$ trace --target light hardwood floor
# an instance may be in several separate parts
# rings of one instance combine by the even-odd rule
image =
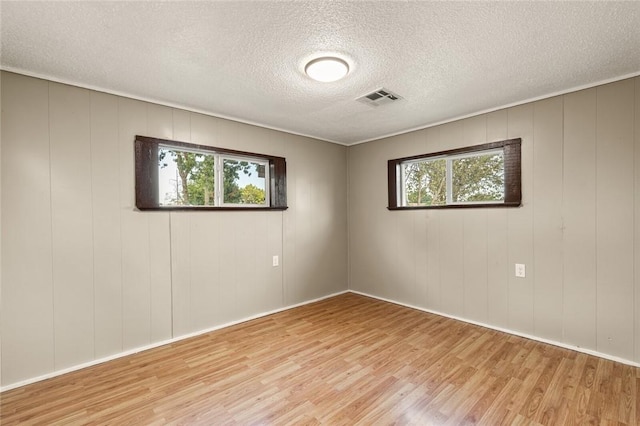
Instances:
[[[569,424],[640,425],[638,393],[640,369],[357,295],[346,294],[166,346],[2,393],[0,421],[1,425],[26,424],[342,424],[492,425]]]

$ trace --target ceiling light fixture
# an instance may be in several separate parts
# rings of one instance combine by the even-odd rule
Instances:
[[[324,82],[333,82],[339,80],[347,75],[349,71],[349,67],[346,61],[335,57],[323,57],[312,60],[305,67],[306,74],[311,78],[317,81]]]

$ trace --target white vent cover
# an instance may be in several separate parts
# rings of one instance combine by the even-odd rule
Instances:
[[[395,102],[404,98],[391,91],[385,88],[381,88],[373,92],[363,96],[356,100],[371,106],[375,107]]]

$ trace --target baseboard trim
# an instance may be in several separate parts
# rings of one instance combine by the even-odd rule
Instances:
[[[0,393],[45,380],[93,366],[124,357],[148,350],[177,342],[235,325],[281,312],[344,294],[349,292],[349,290],[345,290],[314,299],[302,302],[273,310],[257,314],[237,320],[214,326],[206,329],[139,347],[77,365],[11,384],[5,386],[0,388]]]
[[[11,384],[0,388],[0,393],[76,371],[141,352],[194,337],[242,323],[320,301],[348,293],[356,294],[436,315],[498,331],[517,336],[590,355],[640,368],[640,364],[626,359],[584,348],[555,341],[505,328],[492,325],[417,306],[363,292],[349,289],[306,301],[232,321],[202,330],[129,350],[77,365]]]
[[[577,346],[571,345],[513,330],[492,325],[480,322],[417,306],[358,291],[350,289],[348,292],[395,304],[413,309],[467,323],[521,337],[547,344],[575,351],[620,363],[636,367],[640,367],[640,363],[638,363],[622,358]]]

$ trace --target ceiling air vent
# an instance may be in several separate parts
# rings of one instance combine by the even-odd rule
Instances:
[[[382,88],[359,98],[356,100],[371,106],[375,107],[395,102],[404,98],[396,94],[385,88]]]

